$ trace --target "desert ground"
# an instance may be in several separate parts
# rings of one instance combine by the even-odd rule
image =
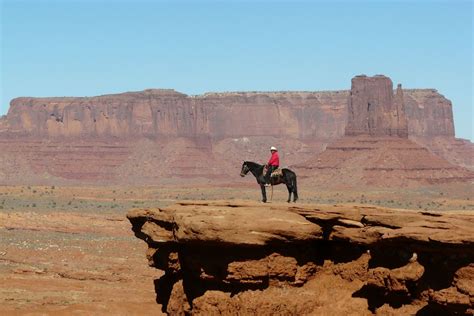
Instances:
[[[218,188],[204,185],[189,187],[68,187],[46,186],[0,186],[0,315],[78,314],[112,314],[116,315],[149,314],[160,314],[160,307],[155,301],[155,292],[152,280],[159,277],[159,271],[148,267],[145,256],[146,246],[144,242],[136,238],[131,230],[131,226],[125,215],[127,211],[134,208],[163,207],[181,200],[203,200],[210,199],[231,200],[235,199],[260,200],[259,188],[250,180],[247,186]],[[474,202],[472,198],[472,185],[464,184],[445,186],[435,186],[403,190],[384,189],[357,191],[326,191],[306,186],[302,183],[298,203],[327,204],[369,204],[401,209],[427,210],[431,212],[446,212],[453,211],[474,212]],[[286,187],[275,187],[272,203],[284,202],[287,196]]]

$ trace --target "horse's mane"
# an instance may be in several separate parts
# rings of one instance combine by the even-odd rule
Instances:
[[[264,166],[255,162],[249,161],[245,161],[245,164],[248,165],[250,166],[248,167],[253,167],[257,168],[262,167]]]

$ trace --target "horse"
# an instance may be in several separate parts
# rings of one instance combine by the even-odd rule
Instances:
[[[291,201],[291,195],[293,192],[293,202],[296,202],[298,200],[297,185],[297,178],[295,173],[289,169],[283,167],[282,172],[282,176],[275,177],[271,177],[271,185],[286,184],[289,194],[287,202],[290,203]],[[254,175],[257,181],[261,188],[262,196],[262,202],[266,203],[267,201],[265,185],[264,174],[263,175],[264,166],[257,163],[248,161],[243,161],[242,168],[240,173],[241,177],[245,177],[250,171]]]

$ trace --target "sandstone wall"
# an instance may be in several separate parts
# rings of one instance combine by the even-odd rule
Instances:
[[[329,160],[343,161],[348,168],[332,168],[325,178],[320,168],[326,168],[326,162],[313,162],[316,156],[344,135],[348,117],[348,103],[354,105],[357,100],[350,100],[350,91],[294,92],[248,92],[208,93],[196,96],[188,96],[170,89],[152,89],[143,91],[93,97],[19,98],[13,100],[7,116],[0,118],[0,160],[9,162],[0,168],[0,184],[30,183],[35,184],[59,184],[58,179],[73,183],[94,182],[147,184],[168,181],[172,178],[225,178],[238,173],[234,169],[244,160],[264,162],[270,145],[279,147],[283,166],[301,166],[317,172],[317,179],[333,179],[336,174],[351,175],[355,166],[362,167],[361,183],[371,183],[372,179],[384,179],[383,183],[392,186],[404,179],[425,182],[431,178],[435,171],[424,171],[423,175],[414,175],[415,169],[400,162],[405,155],[411,157],[410,152],[392,148],[390,160],[398,167],[382,165],[394,175],[392,181],[374,171],[372,166],[366,165],[369,161],[377,166],[381,165],[380,161],[373,161],[371,154],[386,148],[385,143],[366,150],[365,143],[356,142],[339,150],[342,154],[335,156],[329,155]],[[406,137],[407,127],[409,137],[455,164],[472,168],[471,149],[464,143],[455,143],[451,102],[434,90],[402,90],[400,86],[393,92],[390,79],[383,77],[385,83],[361,100],[362,104],[369,99],[389,102],[370,115],[375,127],[372,132]],[[441,163],[437,168],[437,181],[465,180],[473,176],[460,171],[447,173],[441,169],[446,167]],[[351,126],[367,126],[368,109],[363,107]],[[401,178],[397,172],[400,168],[406,171],[406,176]],[[14,161],[19,167],[10,167]],[[413,145],[403,145],[403,150]]]
[[[0,116],[0,132],[5,131],[7,131],[8,126],[7,123],[7,117],[5,116]]]
[[[390,78],[380,75],[369,77],[362,75],[353,78],[348,105],[348,122],[344,133],[351,136],[358,135],[387,136],[391,136],[408,137],[407,122],[405,114],[405,108],[401,86],[399,84],[395,96],[393,92],[393,84]]]
[[[451,101],[447,99],[436,90],[434,89],[414,89],[410,90],[406,90],[404,95],[405,109],[408,120],[409,135],[416,137],[434,137],[441,136],[454,137],[455,133],[452,106]]]
[[[345,120],[346,92],[310,93],[248,93],[208,94],[192,98],[170,90],[147,90],[142,92],[89,98],[18,98],[13,100],[8,114],[9,132],[38,136],[115,136],[120,137],[137,136],[168,136],[191,137],[210,136],[214,138],[249,136],[288,136],[296,138],[318,137],[329,138],[342,133]]]
[[[219,139],[230,137],[259,136],[288,137],[302,139],[333,139],[343,136],[348,114],[347,109],[349,91],[313,92],[258,92],[210,93],[198,96],[187,96],[172,90],[154,90],[93,97],[63,98],[18,98],[13,100],[4,123],[0,118],[0,132],[8,134],[41,137],[133,137],[140,136],[153,137],[168,136],[193,137],[208,136]],[[419,137],[454,136],[454,129],[451,102],[434,90],[403,90],[399,89],[393,97],[393,103],[405,101],[409,135]],[[385,86],[385,94],[391,95],[390,86]]]

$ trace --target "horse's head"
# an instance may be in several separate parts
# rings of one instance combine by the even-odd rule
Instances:
[[[242,165],[242,170],[241,168],[240,176],[243,177],[250,171],[250,169],[247,164],[248,163],[244,161]]]

